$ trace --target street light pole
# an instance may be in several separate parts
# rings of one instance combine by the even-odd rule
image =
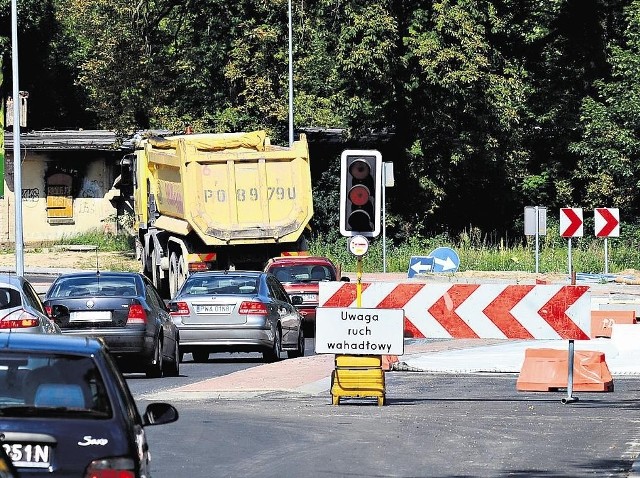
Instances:
[[[17,29],[17,0],[11,0],[12,40],[12,71],[13,93],[13,146],[14,188],[15,216],[15,245],[16,267],[16,275],[20,277],[24,276],[24,255],[23,232],[22,201],[22,190],[20,142],[20,111],[18,46]]]
[[[289,66],[288,70],[289,90],[289,147],[293,145],[294,138],[293,127],[293,71],[292,48],[292,5],[291,0],[288,0],[288,48]]]

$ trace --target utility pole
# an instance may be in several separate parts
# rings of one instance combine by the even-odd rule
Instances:
[[[11,0],[12,40],[12,70],[13,92],[13,144],[14,178],[15,224],[15,244],[16,266],[16,275],[20,277],[24,276],[24,254],[23,231],[22,202],[22,193],[20,131],[20,109],[19,80],[18,44],[17,31],[17,0]]]

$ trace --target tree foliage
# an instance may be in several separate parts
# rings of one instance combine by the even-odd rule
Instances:
[[[323,128],[343,131],[343,143],[322,149],[312,158],[317,212],[314,227],[319,233],[330,234],[337,230],[338,158],[342,148],[360,147],[381,149],[385,161],[394,161],[396,187],[388,190],[388,233],[393,240],[478,228],[497,237],[523,235],[518,228],[524,206],[569,207],[619,207],[630,221],[640,216],[639,176],[640,124],[640,1],[634,0],[352,0],[292,1],[294,106],[295,128]],[[111,128],[126,134],[142,128],[160,128],[179,131],[189,124],[197,131],[236,131],[264,128],[279,142],[286,142],[288,119],[288,0],[142,0],[133,3],[122,0],[20,0],[21,85],[30,92],[30,119],[33,128]],[[5,81],[10,81],[9,0],[0,0],[0,15]]]

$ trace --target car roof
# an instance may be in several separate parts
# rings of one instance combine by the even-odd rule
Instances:
[[[21,288],[23,283],[26,282],[26,278],[12,274],[6,274],[2,273],[4,274],[0,274],[0,284],[8,284],[12,286],[17,288]]]
[[[321,264],[327,264],[334,265],[332,261],[328,257],[314,256],[284,256],[280,257],[275,257],[269,260],[269,265],[274,263],[283,264],[298,264],[302,263]]]
[[[138,277],[142,275],[137,272],[111,271],[82,271],[80,272],[75,272],[62,274],[57,277],[58,278],[89,277],[94,277],[98,275],[101,277]]]
[[[264,271],[256,271],[242,270],[226,271],[216,270],[214,271],[202,271],[196,272],[190,275],[190,277],[207,276],[231,276],[229,277],[238,276],[253,276],[258,277],[262,274],[264,274]]]
[[[0,350],[22,350],[45,351],[56,353],[71,353],[89,355],[99,352],[103,346],[101,341],[95,338],[83,337],[76,337],[54,334],[32,334],[22,333],[2,332],[0,335]]]

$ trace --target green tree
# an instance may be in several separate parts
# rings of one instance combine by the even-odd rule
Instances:
[[[570,145],[570,150],[580,156],[574,174],[581,187],[584,207],[618,207],[624,209],[626,213],[637,217],[640,213],[640,199],[638,193],[640,182],[640,166],[638,162],[640,149],[640,2],[634,1],[625,10],[627,26],[624,32],[624,42],[618,44],[613,41],[609,49],[609,59],[611,66],[611,76],[594,82],[596,93],[583,99],[581,113],[581,139]]]

